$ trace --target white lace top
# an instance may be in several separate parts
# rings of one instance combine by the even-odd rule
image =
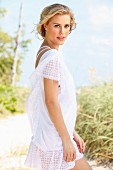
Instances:
[[[61,109],[64,121],[66,125],[68,131],[73,142],[73,132],[75,124],[76,118],[76,102],[75,89],[73,79],[64,62],[63,57],[60,52],[55,49],[50,49],[43,54],[41,58],[37,68],[35,69],[30,78],[32,86],[31,88],[31,92],[27,100],[27,111],[32,131],[32,138],[27,158],[25,164],[30,166],[38,170],[68,170],[74,167],[75,162],[70,162],[68,163],[64,161],[63,156],[63,150],[62,141],[53,123],[50,118],[45,102],[44,89],[43,79],[45,78],[58,81],[58,86],[59,90],[58,99]],[[77,149],[78,153],[78,149],[75,142],[74,144]]]

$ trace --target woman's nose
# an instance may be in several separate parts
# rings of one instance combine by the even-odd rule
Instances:
[[[64,27],[60,27],[60,33],[63,34],[64,32]]]

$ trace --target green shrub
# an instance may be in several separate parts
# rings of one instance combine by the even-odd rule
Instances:
[[[83,138],[87,142],[86,149],[86,154],[88,158],[98,158],[105,161],[106,160],[113,161],[113,83],[108,83],[110,84],[105,84],[100,86],[83,88],[79,91],[78,98],[78,116],[77,120],[76,129]]]
[[[10,113],[14,113],[12,114],[19,112],[24,112],[25,110],[25,104],[26,98],[28,94],[28,89],[26,88],[18,87],[14,87],[10,86],[0,85],[0,111],[1,114],[5,114],[6,112],[6,111]]]

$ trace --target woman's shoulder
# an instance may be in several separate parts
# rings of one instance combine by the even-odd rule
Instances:
[[[54,60],[55,58],[55,60],[61,57],[59,56],[61,55],[58,50],[54,49],[48,49],[50,50],[46,50],[43,54],[40,59],[40,64],[43,60],[43,63],[45,61],[46,63],[46,60],[52,60],[50,59]]]
[[[60,55],[59,51],[56,49],[50,49],[46,51],[43,55],[52,55],[50,56],[54,55],[56,56]]]

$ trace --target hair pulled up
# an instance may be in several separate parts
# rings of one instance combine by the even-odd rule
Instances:
[[[41,15],[40,16],[40,20],[38,25],[37,23],[36,30],[37,28],[37,33],[40,34],[44,39],[45,35],[46,31],[45,32],[44,24],[49,22],[50,19],[54,16],[58,14],[63,15],[63,14],[67,14],[70,15],[70,32],[77,27],[76,26],[74,15],[71,9],[65,5],[59,4],[52,4],[52,5],[45,7],[42,11]]]

